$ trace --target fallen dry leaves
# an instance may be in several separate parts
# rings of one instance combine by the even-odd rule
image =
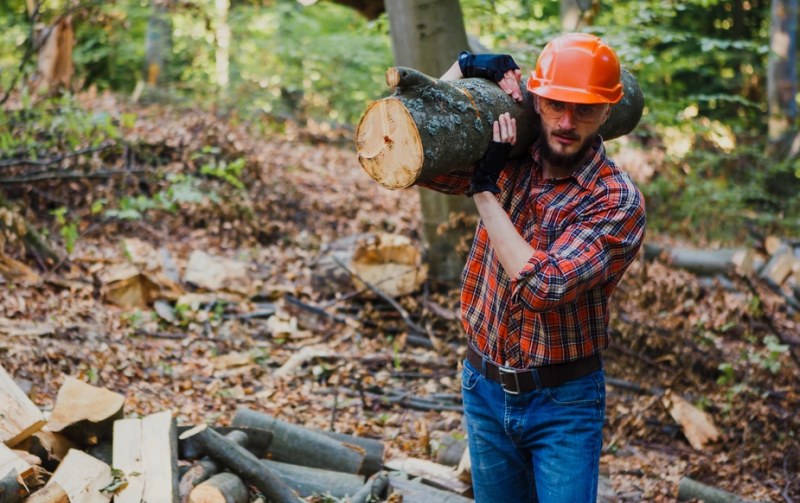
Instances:
[[[139,118],[124,140],[136,163],[159,158],[158,171],[195,174],[203,159],[193,155],[212,145],[223,159],[246,158],[243,191],[206,178],[205,187],[219,196],[181,205],[176,213],[154,213],[133,221],[99,221],[88,217],[93,200],[119,201],[125,195],[157,192],[164,179],[157,176],[44,184],[13,194],[23,213],[38,229],[51,224],[42,192],[85,217],[81,236],[69,260],[50,273],[40,270],[34,281],[20,282],[11,274],[0,283],[0,354],[6,367],[42,409],[51,410],[59,387],[71,376],[125,395],[127,415],[172,410],[180,424],[227,423],[237,406],[249,406],[290,422],[383,439],[388,445],[387,457],[430,457],[432,441],[447,433],[464,433],[461,413],[454,411],[426,411],[405,407],[392,396],[430,397],[446,404],[459,393],[459,364],[464,348],[456,292],[417,292],[397,299],[403,308],[434,337],[436,350],[410,344],[409,329],[397,310],[340,274],[323,274],[320,264],[330,246],[342,237],[383,232],[400,235],[419,245],[419,202],[415,190],[387,191],[371,180],[359,167],[351,145],[275,133],[256,133],[200,112],[177,112],[156,107],[136,110]],[[753,499],[800,498],[800,464],[798,362],[789,352],[771,352],[764,341],[776,332],[797,335],[799,318],[766,290],[754,292],[740,285],[732,290],[655,262],[637,261],[621,284],[614,300],[613,345],[605,354],[608,375],[640,389],[609,385],[606,439],[602,465],[621,501],[675,502],[677,482],[685,475]],[[144,308],[122,308],[111,301],[103,274],[132,260],[123,243],[134,239],[168,255],[188,298],[154,307],[149,296]],[[711,420],[721,436],[694,450],[660,398],[669,393],[686,401]],[[123,106],[106,98],[85,99],[85,105],[115,113]],[[217,288],[221,279],[202,274],[213,269],[215,275],[235,268],[237,283]],[[144,273],[156,287],[163,283],[141,262],[129,278]],[[17,249],[6,251],[35,269],[36,263]],[[129,162],[109,156],[107,163]]]

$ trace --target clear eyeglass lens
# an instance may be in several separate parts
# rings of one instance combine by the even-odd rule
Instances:
[[[571,110],[574,118],[579,121],[587,122],[591,122],[599,119],[605,109],[605,105],[601,104],[576,104],[553,100],[545,99],[540,99],[542,113],[551,119],[555,119],[559,118],[569,110]]]

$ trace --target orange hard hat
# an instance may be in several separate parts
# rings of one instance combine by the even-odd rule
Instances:
[[[527,83],[528,90],[535,94],[549,99],[573,103],[593,104],[598,103],[617,103],[623,96],[623,87],[620,81],[621,72],[619,60],[614,51],[599,38],[591,34],[579,33],[572,33],[551,40],[542,51]]]

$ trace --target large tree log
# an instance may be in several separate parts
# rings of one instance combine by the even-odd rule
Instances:
[[[273,460],[305,466],[349,473],[359,473],[362,468],[365,452],[357,447],[353,447],[310,429],[279,420],[267,414],[258,412],[245,408],[238,408],[231,426],[247,426],[266,429],[273,432],[273,438],[269,451]]]
[[[288,486],[263,463],[251,453],[234,442],[224,437],[205,425],[200,425],[184,433],[181,437],[187,438],[191,436],[197,436],[197,440],[200,441],[208,455],[262,491],[269,500],[275,503],[300,503],[299,499]]]
[[[193,465],[184,473],[180,480],[179,487],[179,498],[182,503],[186,502],[194,487],[200,484],[221,471],[225,468],[208,456],[198,459],[199,454],[205,454],[204,449],[193,435],[180,441],[181,452],[188,452],[191,456],[181,456],[181,459],[197,459]],[[220,427],[214,429],[221,433],[225,432],[224,437],[245,448],[258,458],[265,457],[272,438],[272,433],[261,429],[251,428],[237,429]]]
[[[522,80],[523,103],[517,103],[494,83],[484,79],[462,79],[454,81],[442,81],[406,67],[398,67],[387,70],[387,84],[397,89],[392,96],[371,103],[358,124],[356,147],[359,161],[367,173],[380,184],[391,189],[407,187],[457,169],[470,169],[481,156],[492,136],[492,124],[502,113],[509,112],[516,120],[518,132],[517,142],[511,155],[518,156],[524,154],[538,135],[539,122],[533,106],[533,99]],[[624,98],[612,108],[611,115],[600,131],[604,139],[613,139],[625,135],[634,129],[640,120],[644,105],[644,99],[636,80],[627,70],[623,70]]]
[[[263,460],[264,464],[302,497],[325,494],[337,498],[342,498],[354,494],[364,485],[365,476],[321,469],[269,460]]]

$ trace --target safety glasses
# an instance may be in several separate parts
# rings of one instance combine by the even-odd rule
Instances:
[[[558,120],[569,110],[576,121],[585,122],[594,122],[599,120],[606,111],[608,104],[590,104],[570,103],[547,99],[548,98],[538,97],[539,109],[540,114],[549,120]]]

